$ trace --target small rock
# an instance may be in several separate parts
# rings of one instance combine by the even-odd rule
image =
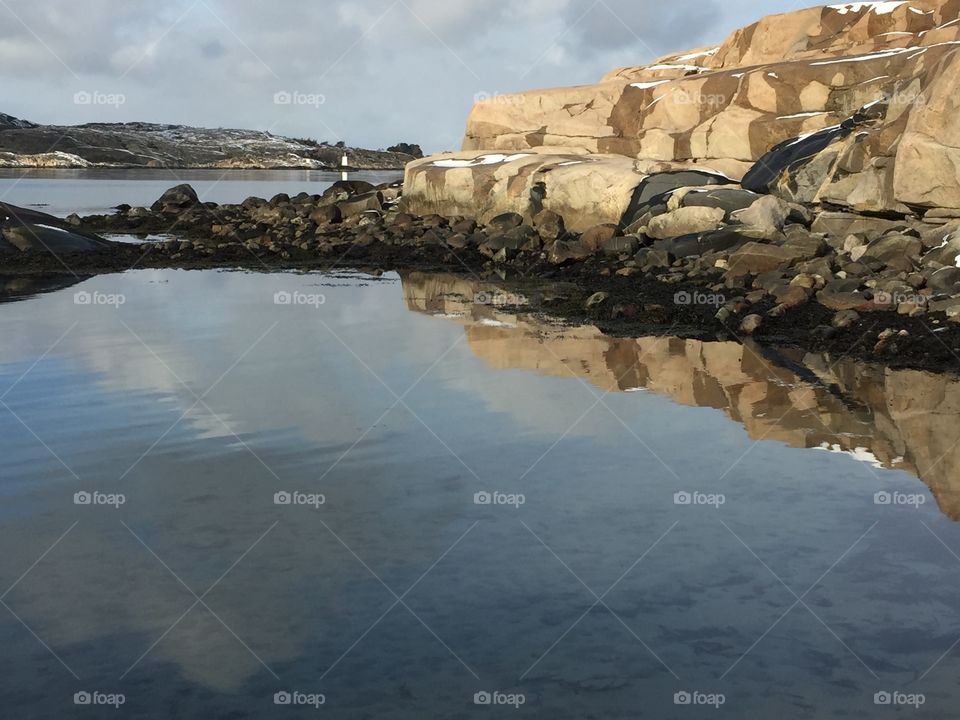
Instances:
[[[750,314],[744,318],[740,325],[740,331],[747,335],[752,335],[762,325],[763,319],[760,315]]]
[[[561,239],[566,233],[565,224],[562,216],[557,213],[550,210],[542,210],[533,219],[533,225],[543,240],[549,243]]]
[[[517,213],[511,212],[498,215],[491,219],[486,225],[493,230],[504,233],[513,228],[518,227],[523,224],[523,217]]]
[[[859,322],[861,316],[855,311],[850,309],[838,311],[832,319],[831,324],[834,328],[841,329],[845,329]]]
[[[596,292],[587,299],[586,304],[586,309],[591,309],[600,305],[607,301],[609,297],[609,294],[605,292]]]

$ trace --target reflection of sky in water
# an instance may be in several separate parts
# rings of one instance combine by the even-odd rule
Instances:
[[[51,451],[0,406],[0,577],[6,589],[76,520],[78,525],[3,599],[82,679],[77,682],[10,613],[0,614],[0,702],[15,717],[79,716],[72,692],[93,688],[126,693],[125,717],[286,717],[295,710],[273,707],[272,694],[284,688],[325,693],[333,717],[482,717],[498,710],[472,706],[473,692],[483,689],[525,693],[529,701],[517,716],[604,717],[876,717],[872,693],[887,688],[927,694],[926,713],[954,707],[956,662],[952,654],[920,679],[960,635],[956,606],[960,565],[929,531],[960,553],[960,530],[941,515],[917,479],[839,455],[755,441],[719,410],[679,406],[653,393],[611,393],[599,404],[579,380],[492,368],[473,354],[458,324],[406,311],[398,281],[214,272],[142,271],[96,279],[72,289],[0,308],[0,394],[36,362],[36,366],[3,398]],[[724,692],[728,702],[719,712],[675,707],[672,693],[683,689]],[[120,676],[195,602],[190,592],[121,524],[123,520],[196,593],[212,592],[120,680]],[[125,493],[129,502],[119,510],[73,506],[78,489]],[[280,489],[325,493],[328,503],[318,511],[272,504]],[[895,488],[927,498],[920,510],[874,506],[873,492]],[[523,492],[527,501],[521,510],[473,505],[477,490]],[[674,506],[676,490],[724,493],[723,509]],[[73,305],[78,289],[126,295],[120,310]],[[325,294],[321,308],[274,306],[278,290]],[[723,673],[797,601],[787,587],[803,599],[721,680]],[[396,600],[358,558],[398,595],[414,590],[369,630]],[[400,406],[373,373],[400,396],[419,380]]]

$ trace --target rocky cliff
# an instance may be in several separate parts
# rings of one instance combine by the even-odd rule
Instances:
[[[406,201],[411,211],[491,216],[508,210],[531,215],[544,208],[561,212],[575,230],[601,221],[626,224],[636,188],[650,175],[689,168],[705,169],[723,183],[742,183],[751,191],[776,194],[789,201],[888,216],[959,215],[960,207],[960,0],[912,0],[834,5],[768,17],[735,32],[717,47],[688,50],[658,59],[651,65],[616,69],[594,85],[527,92],[493,98],[474,107],[468,121],[462,152],[415,161],[407,168]],[[589,216],[581,222],[574,218],[585,211]]]
[[[211,129],[174,125],[143,123],[96,123],[74,126],[39,125],[0,113],[0,167],[134,167],[248,169],[299,168],[308,169],[340,169],[342,156],[346,153],[352,169],[399,169],[416,156],[405,153],[338,147],[309,140],[296,140],[258,131],[227,129]]]

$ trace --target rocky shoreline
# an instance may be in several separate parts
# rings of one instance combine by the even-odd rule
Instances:
[[[423,154],[418,146],[402,143],[385,150],[372,150],[312,140],[289,138],[262,131],[221,128],[203,128],[180,125],[136,122],[120,123],[90,123],[73,126],[41,125],[0,113],[0,168],[127,168],[208,169],[231,170],[274,169],[341,170],[343,155],[347,155],[350,170],[398,170]]]
[[[603,223],[576,234],[566,229],[565,219],[549,210],[527,219],[517,213],[502,214],[481,225],[469,218],[412,215],[404,210],[401,182],[374,186],[361,181],[339,181],[323,194],[250,198],[235,206],[201,202],[187,184],[170,189],[150,208],[118,207],[115,214],[59,219],[5,205],[0,267],[8,298],[35,291],[30,280],[49,283],[136,268],[234,268],[255,271],[358,269],[370,271],[442,271],[462,274],[493,283],[489,301],[506,306],[521,296],[526,310],[573,323],[589,323],[614,336],[661,335],[746,342],[749,337],[764,345],[797,347],[901,367],[960,372],[960,270],[954,260],[960,253],[960,224],[894,220],[831,211],[817,213],[771,196],[751,196],[728,189],[696,193],[696,204],[667,210],[676,194],[671,185],[689,186],[694,177],[685,172],[653,176],[658,192],[649,199],[666,210],[640,228]],[[165,235],[168,239],[137,244],[95,241],[96,234]],[[720,228],[689,232],[704,217]]]

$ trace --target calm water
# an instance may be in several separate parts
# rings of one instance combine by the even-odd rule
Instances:
[[[691,718],[952,717],[959,698],[960,607],[959,384],[951,379],[793,353],[776,358],[738,345],[658,338],[610,339],[591,328],[565,329],[468,301],[483,287],[448,277],[134,271],[0,307],[0,581],[0,705],[8,717],[253,718],[324,716],[340,718]],[[121,693],[126,701],[119,710],[73,704],[75,692]],[[325,698],[321,708],[277,706],[274,694],[293,691]],[[877,692],[923,694],[921,708],[874,705]],[[495,691],[524,705],[477,706],[474,694]],[[677,704],[679,693],[724,703],[715,707]],[[81,491],[118,505],[75,504]],[[78,291],[93,297],[114,305],[75,304]],[[302,504],[276,504],[295,490]]]
[[[61,170],[49,169],[0,169],[0,201],[24,207],[31,207],[62,217],[75,212],[84,215],[106,213],[119,204],[149,207],[166,189],[181,183],[191,183],[203,202],[238,203],[253,195],[268,198],[283,192],[294,195],[300,192],[320,193],[341,177],[339,173],[301,170],[199,170],[165,169],[148,170],[96,169]],[[351,179],[366,180],[375,184],[402,179],[401,172],[359,172],[350,174]]]

